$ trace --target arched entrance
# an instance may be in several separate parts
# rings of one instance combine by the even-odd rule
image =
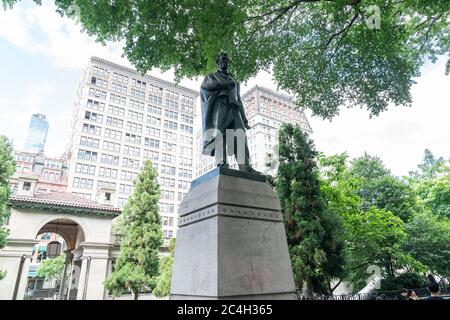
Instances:
[[[114,243],[111,237],[111,224],[113,219],[120,215],[121,209],[102,204],[69,193],[56,193],[54,194],[41,194],[32,196],[11,196],[9,200],[9,206],[11,214],[7,226],[9,233],[6,246],[0,250],[0,270],[6,271],[6,277],[0,281],[0,300],[11,300],[27,298],[26,294],[30,266],[32,262],[33,247],[39,246],[42,238],[37,236],[51,233],[57,233],[66,245],[63,253],[65,257],[63,278],[57,295],[61,299],[94,300],[105,299],[105,290],[103,284],[109,270],[112,257],[111,253]]]
[[[27,286],[25,293],[26,298],[32,300],[37,300],[56,299],[63,300],[76,299],[77,293],[79,276],[81,269],[81,262],[80,258],[82,250],[79,245],[85,241],[85,236],[82,227],[72,219],[64,218],[57,218],[46,223],[38,230],[36,240],[40,241],[34,248],[29,268]],[[47,257],[48,246],[60,245],[58,257]],[[40,276],[37,271],[44,264],[48,265],[46,277]]]

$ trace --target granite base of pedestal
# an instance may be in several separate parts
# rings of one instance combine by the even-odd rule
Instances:
[[[284,226],[282,220],[279,199],[265,180],[264,176],[240,172],[222,168],[217,168],[194,181],[190,190],[180,205],[179,217],[171,289],[171,299],[296,299],[292,269],[289,256]]]

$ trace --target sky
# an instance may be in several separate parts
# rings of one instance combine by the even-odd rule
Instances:
[[[32,114],[41,113],[47,116],[49,123],[49,131],[45,151],[50,156],[57,157],[64,152],[69,139],[73,105],[78,84],[90,56],[97,56],[129,67],[133,66],[122,56],[121,43],[111,43],[104,47],[82,32],[80,27],[75,21],[57,14],[51,0],[44,0],[42,6],[37,6],[30,0],[23,0],[11,10],[4,11],[0,7],[0,133],[9,137],[17,149],[23,148],[27,130]],[[311,112],[306,111],[310,123],[314,131],[312,137],[318,150],[328,155],[346,152],[352,158],[360,156],[365,152],[379,156],[388,168],[397,176],[405,175],[414,170],[423,157],[424,150],[428,147],[435,155],[450,159],[450,77],[445,75],[445,58],[440,58],[436,64],[427,63],[422,67],[421,74],[412,88],[413,103],[411,107],[392,106],[378,117],[370,118],[366,110],[358,108],[344,109],[331,121],[311,116]],[[278,89],[269,74],[264,72],[251,79],[247,83],[241,84],[243,92],[257,84],[274,90]],[[195,90],[199,89],[201,79],[183,79],[179,84]],[[173,72],[162,73],[158,70],[151,70],[150,74],[173,82]]]

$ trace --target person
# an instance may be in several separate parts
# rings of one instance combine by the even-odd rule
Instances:
[[[429,293],[430,291],[430,296],[424,298],[421,300],[444,300],[444,299],[441,295],[440,287],[439,285],[432,274],[428,274],[427,277],[427,286]]]
[[[419,300],[419,298],[415,292],[414,290],[409,290],[408,299],[411,300]]]
[[[399,300],[408,300],[408,295],[409,293],[407,289],[402,289],[399,296]]]
[[[378,296],[377,296],[376,300],[388,300],[387,295],[386,294],[382,294]]]
[[[213,156],[215,156],[217,166],[222,167],[228,167],[227,160],[227,153],[236,157],[240,171],[255,173],[259,173],[251,167],[247,137],[246,138],[245,129],[250,129],[249,122],[245,114],[243,104],[241,100],[239,84],[228,71],[229,61],[227,54],[222,52],[217,56],[216,63],[219,70],[206,76],[200,88],[203,134],[203,154]],[[233,138],[228,134],[233,132]]]

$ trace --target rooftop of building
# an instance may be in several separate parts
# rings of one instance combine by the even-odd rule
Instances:
[[[106,205],[102,205],[95,201],[67,192],[57,192],[53,193],[38,194],[33,196],[11,196],[9,200],[11,205],[14,206],[25,207],[20,204],[30,204],[33,208],[33,204],[38,205],[42,205],[48,209],[48,206],[59,207],[73,208],[83,210],[79,213],[91,213],[109,215],[119,215],[122,210],[116,207]]]
[[[251,88],[242,95],[243,100],[244,99],[249,95],[250,95],[255,91],[262,91],[266,93],[286,101],[289,102],[293,102],[293,101],[292,97],[286,94],[281,93],[262,86],[256,85],[255,86]]]
[[[90,59],[91,62],[96,62],[104,64],[107,64],[113,67],[117,68],[133,73],[137,74],[142,77],[150,79],[152,81],[162,83],[188,92],[197,96],[199,95],[198,91],[182,86],[178,85],[175,83],[155,77],[148,74],[143,75],[141,74],[136,70],[119,64],[99,57],[93,56]]]

